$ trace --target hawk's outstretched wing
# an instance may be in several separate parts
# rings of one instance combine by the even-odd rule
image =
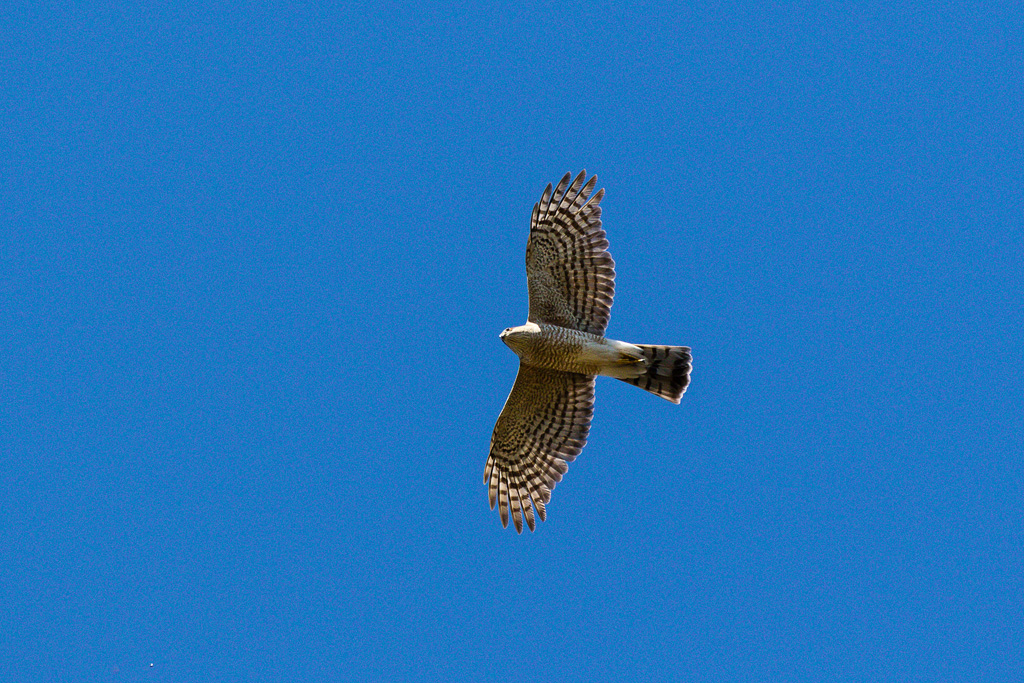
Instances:
[[[554,190],[548,185],[533,211],[526,256],[526,265],[529,293],[529,321],[556,325],[602,335],[608,323],[614,294],[614,262],[607,250],[608,242],[601,226],[601,209],[599,204],[604,195],[603,189],[590,196],[598,178],[593,175],[584,187],[585,171],[581,171],[570,184],[571,174],[566,174]]]
[[[531,532],[535,528],[534,507],[542,522],[546,516],[545,505],[550,499],[551,491],[567,470],[566,462],[573,460],[585,445],[593,413],[594,377],[534,367],[521,363],[514,385],[494,429],[490,452],[485,469],[484,482],[488,484],[490,505],[492,510],[497,500],[503,526],[507,527],[510,509],[516,529],[521,534],[524,514]]]

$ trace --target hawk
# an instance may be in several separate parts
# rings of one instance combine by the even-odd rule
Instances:
[[[625,381],[678,404],[689,383],[691,356],[689,347],[632,344],[604,338],[614,294],[614,264],[600,218],[603,188],[592,195],[597,176],[584,183],[587,171],[582,171],[571,181],[567,173],[553,190],[549,183],[533,210],[526,253],[526,266],[529,294],[528,323],[505,329],[499,337],[521,358],[517,377],[494,429],[484,474],[491,510],[497,502],[503,527],[507,527],[510,513],[518,534],[522,532],[524,516],[530,531],[535,530],[535,514],[544,522],[552,491],[586,443],[593,412],[595,376],[604,375]]]

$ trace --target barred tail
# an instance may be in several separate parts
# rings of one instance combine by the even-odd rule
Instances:
[[[645,373],[635,378],[623,378],[622,380],[678,404],[690,381],[691,362],[692,358],[689,347],[654,345],[635,345],[641,349],[646,365]]]

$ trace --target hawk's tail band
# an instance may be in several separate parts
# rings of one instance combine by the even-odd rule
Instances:
[[[638,344],[646,364],[646,371],[637,378],[620,378],[625,382],[632,384],[672,402],[678,404],[689,384],[692,365],[692,358],[689,347]]]

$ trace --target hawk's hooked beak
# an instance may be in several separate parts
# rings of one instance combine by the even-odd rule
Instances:
[[[510,348],[514,349],[511,343],[514,337],[512,328],[507,328],[500,333],[499,337],[504,344]]]

